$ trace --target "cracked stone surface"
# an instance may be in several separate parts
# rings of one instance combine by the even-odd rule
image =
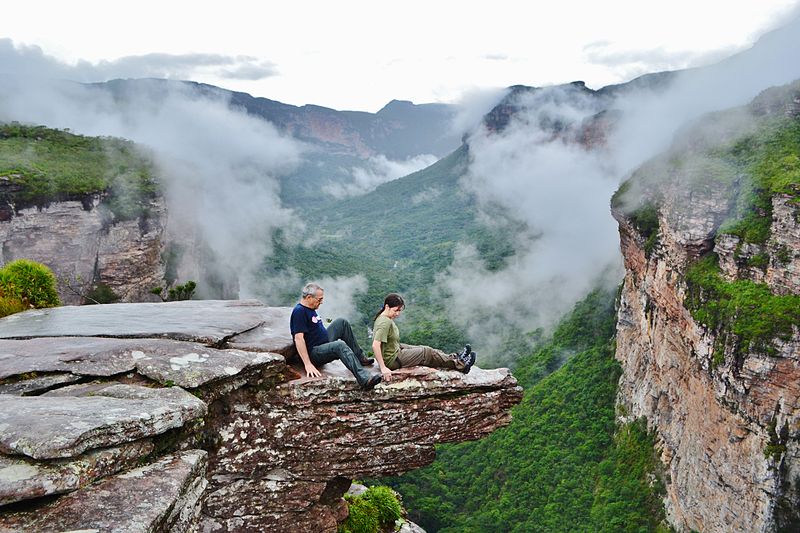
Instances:
[[[56,494],[74,491],[96,479],[108,476],[131,466],[138,460],[153,451],[153,444],[148,440],[139,440],[116,447],[94,450],[74,458],[48,461],[36,461],[18,456],[0,456],[0,505]]]
[[[56,387],[76,382],[80,380],[82,376],[62,372],[57,373],[48,374],[31,378],[0,385],[0,394],[19,395],[19,396],[34,395],[40,394]]]
[[[0,451],[7,454],[20,454],[37,459],[47,459],[71,457],[93,448],[107,447],[163,433],[170,429],[180,427],[190,420],[204,415],[207,409],[205,403],[178,387],[160,389],[120,384],[74,385],[38,396],[28,397],[0,395]]]
[[[0,340],[0,379],[20,376],[38,372],[68,372],[74,375],[97,377],[107,377],[134,370],[138,373],[162,384],[172,384],[187,388],[196,388],[213,381],[234,376],[251,367],[267,364],[282,364],[284,360],[282,356],[270,353],[235,350],[220,350],[198,343],[160,339],[125,339],[86,337],[45,337],[27,340]],[[14,384],[17,388],[24,387],[27,380]]]
[[[165,457],[158,461],[106,479],[83,490],[71,493],[33,511],[0,515],[0,533],[7,533],[24,531],[55,532],[79,531],[141,533],[160,531],[181,532],[191,531],[196,524],[207,483],[205,476],[207,453],[201,450],[190,450]]]

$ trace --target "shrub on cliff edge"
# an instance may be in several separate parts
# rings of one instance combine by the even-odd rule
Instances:
[[[17,312],[30,307],[37,308],[55,307],[61,304],[56,289],[56,278],[48,267],[40,263],[25,259],[19,259],[6,264],[0,271],[0,294],[4,300],[3,311]],[[18,305],[13,303],[13,299],[18,301],[23,305],[21,310]]]
[[[369,488],[362,494],[358,496],[346,496],[349,510],[348,518],[339,526],[339,533],[377,533],[382,530],[393,529],[394,524],[402,515],[402,509],[396,493],[390,488],[385,486],[375,486]]]

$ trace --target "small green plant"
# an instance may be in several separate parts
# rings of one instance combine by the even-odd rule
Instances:
[[[377,510],[380,523],[384,525],[394,524],[394,522],[402,516],[402,509],[396,493],[390,488],[385,486],[370,487],[364,494],[363,498],[371,501]]]
[[[764,453],[765,457],[773,459],[773,461],[778,462],[787,450],[786,442],[788,439],[788,425],[784,424],[779,433],[777,427],[777,420],[773,417],[768,425],[767,429],[770,440],[765,448]]]
[[[655,204],[648,202],[632,212],[629,216],[633,225],[645,240],[644,245],[645,256],[649,257],[658,241],[659,224],[658,213],[658,209]]]
[[[386,529],[392,527],[396,521],[402,516],[402,509],[396,493],[390,488],[385,486],[375,486],[370,488],[359,496],[346,496],[349,510],[349,516],[339,527],[339,533],[378,533],[382,528]]]
[[[349,513],[348,517],[338,528],[338,533],[378,533],[380,530],[380,523],[378,517],[378,511],[372,502],[361,497],[347,498]]]
[[[747,260],[747,266],[757,268],[765,271],[769,264],[769,255],[766,253],[759,253],[754,255]]]
[[[99,304],[105,304],[117,302],[120,298],[109,286],[103,283],[99,283],[83,298],[90,303]]]
[[[171,301],[190,300],[194,295],[197,285],[195,281],[190,280],[185,283],[174,287],[166,291],[167,296],[163,295],[165,291],[163,287],[155,287],[150,290],[151,293],[160,297],[163,302]]]
[[[40,263],[25,259],[19,259],[6,264],[0,271],[0,292],[4,298],[17,299],[26,307],[41,308],[60,306],[60,302],[56,288],[56,278],[48,267]]]
[[[792,256],[789,248],[785,245],[782,244],[778,246],[775,255],[776,259],[780,264],[784,266],[789,264],[792,260]]]

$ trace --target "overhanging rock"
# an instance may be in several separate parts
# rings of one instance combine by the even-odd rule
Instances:
[[[334,531],[347,512],[341,497],[353,478],[397,474],[432,462],[436,443],[476,439],[510,422],[510,407],[521,400],[521,390],[507,370],[473,369],[469,375],[421,367],[395,371],[396,379],[367,392],[360,390],[351,374],[338,362],[325,365],[322,378],[306,379],[283,358],[293,350],[288,328],[290,308],[269,308],[259,302],[194,301],[162,304],[124,304],[31,311],[0,320],[0,452],[0,531],[91,529],[102,531]],[[150,493],[130,489],[130,480],[159,479],[165,483],[151,490],[164,496],[156,502]],[[131,508],[143,518],[131,522],[117,516]],[[67,492],[53,501],[40,498]],[[134,463],[147,465],[130,471]]]

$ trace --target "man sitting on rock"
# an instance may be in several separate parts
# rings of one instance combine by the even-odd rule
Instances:
[[[300,301],[293,309],[290,321],[290,328],[294,343],[308,377],[320,377],[321,374],[315,365],[322,365],[338,359],[352,372],[361,388],[369,391],[382,381],[381,375],[370,375],[362,366],[372,365],[374,360],[366,357],[356,340],[349,322],[342,318],[335,319],[326,329],[316,311],[320,306],[324,298],[324,289],[315,283],[309,283],[303,287]]]

